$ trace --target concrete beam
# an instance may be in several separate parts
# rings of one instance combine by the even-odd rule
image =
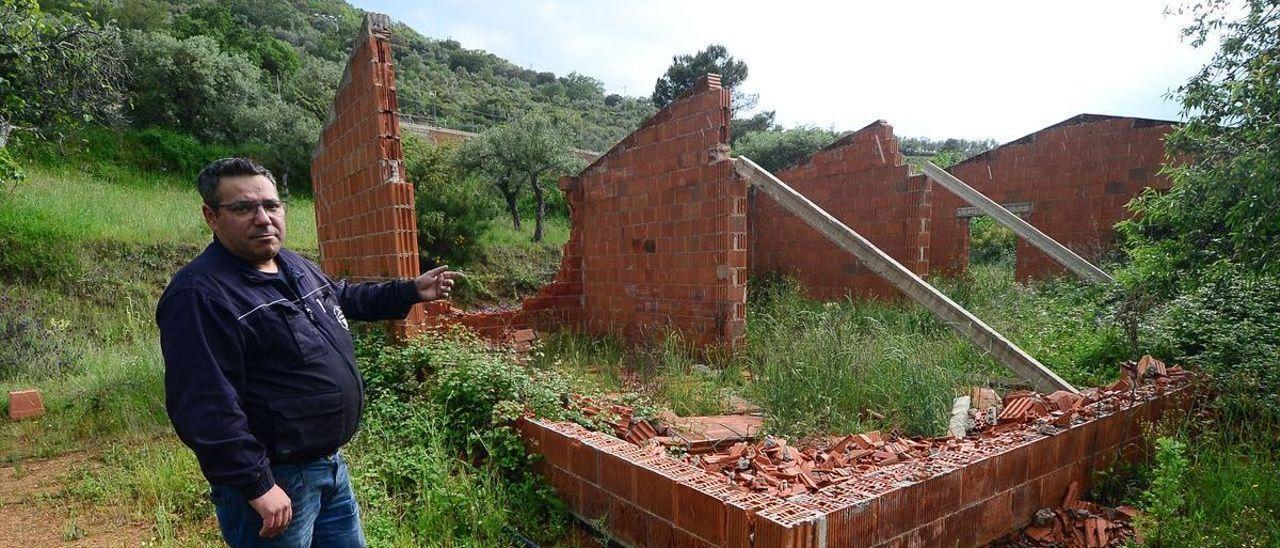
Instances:
[[[738,157],[734,162],[735,172],[753,186],[759,189],[839,246],[853,254],[864,265],[931,312],[947,325],[990,354],[995,359],[1026,380],[1036,389],[1045,393],[1061,390],[1077,392],[1072,386],[996,331],[851,229],[773,175],[745,157]]]
[[[1032,202],[1016,202],[1012,203],[1001,204],[1001,207],[1020,217],[1030,214],[1032,210]],[[984,211],[977,207],[971,206],[958,208],[956,209],[955,218],[972,218],[987,215]]]
[[[943,169],[926,160],[923,170],[928,177],[953,193],[972,206],[976,207],[1061,264],[1087,281],[1097,284],[1109,284],[1115,282],[1111,276],[1003,207]]]

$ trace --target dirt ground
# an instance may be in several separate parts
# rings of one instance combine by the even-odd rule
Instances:
[[[95,547],[140,546],[152,538],[149,525],[131,517],[124,506],[92,505],[71,501],[59,495],[67,475],[75,471],[98,466],[87,453],[77,452],[42,460],[24,460],[16,465],[8,463],[0,467],[0,548],[50,546],[91,546]]]

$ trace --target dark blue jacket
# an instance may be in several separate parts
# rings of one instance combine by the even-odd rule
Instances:
[[[315,264],[283,248],[277,256],[281,274],[264,274],[238,258],[216,241],[173,277],[157,305],[156,315],[165,365],[166,409],[180,439],[194,451],[208,482],[233,486],[252,500],[274,486],[269,464],[298,462],[332,454],[356,434],[363,407],[363,384],[358,372],[347,321],[403,318],[418,299],[412,280],[351,284],[330,281]]]

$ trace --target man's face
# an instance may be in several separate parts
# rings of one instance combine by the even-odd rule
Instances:
[[[246,213],[237,213],[233,207],[211,207],[207,204],[202,208],[205,220],[222,245],[235,255],[258,268],[268,268],[280,249],[285,237],[284,208],[280,209],[276,215],[270,214],[262,207],[253,208]],[[279,200],[275,186],[264,175],[230,176],[221,178],[218,187],[219,204],[226,205],[241,202],[260,202],[266,200]]]

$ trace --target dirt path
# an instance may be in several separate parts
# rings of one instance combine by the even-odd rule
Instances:
[[[150,528],[146,523],[133,518],[124,506],[84,504],[61,495],[67,475],[87,468],[99,467],[86,452],[77,452],[43,460],[28,460],[0,467],[0,547],[87,546],[101,547],[140,546],[152,537]]]

